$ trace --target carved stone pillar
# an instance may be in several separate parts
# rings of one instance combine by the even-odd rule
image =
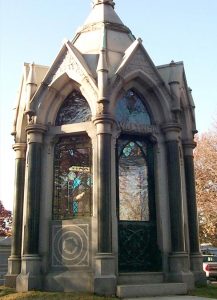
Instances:
[[[107,117],[99,117],[94,120],[97,132],[97,184],[97,191],[98,221],[98,252],[95,258],[96,262],[94,284],[94,292],[103,295],[108,295],[115,294],[116,288],[115,263],[114,257],[112,254],[112,227],[111,204],[111,134],[111,128],[113,121]]]
[[[190,270],[189,258],[186,252],[185,246],[184,225],[184,219],[182,191],[181,167],[180,160],[179,137],[180,131],[180,127],[176,124],[169,124],[163,128],[166,137],[167,159],[168,181],[168,187],[170,211],[171,239],[171,254],[169,257],[169,281],[186,282],[189,288],[194,288],[194,283],[193,276]]]
[[[21,273],[17,278],[16,287],[18,291],[26,291],[41,288],[40,267],[40,258],[38,253],[39,239],[39,223],[40,205],[41,183],[41,158],[43,134],[46,130],[46,127],[38,124],[33,125],[28,125],[26,129],[28,137],[27,167],[27,176],[26,207],[24,223],[23,242],[23,251]]]
[[[8,260],[8,272],[5,277],[5,285],[11,287],[16,287],[16,276],[20,273],[21,269],[21,256],[22,234],[23,210],[24,183],[25,177],[25,170],[26,148],[26,143],[17,143],[12,146],[16,154],[15,165],[15,171],[14,194],[14,198],[13,205],[14,203],[13,212],[13,237],[11,247],[11,255]]]
[[[205,275],[203,271],[202,264],[202,256],[200,252],[199,237],[198,219],[196,199],[195,180],[194,171],[194,167],[193,150],[197,144],[192,141],[186,141],[183,143],[184,157],[185,174],[186,192],[187,196],[188,218],[189,233],[190,255],[190,259],[191,269],[194,274],[195,280],[198,283],[205,283]]]

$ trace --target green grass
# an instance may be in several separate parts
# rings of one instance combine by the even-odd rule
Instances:
[[[210,285],[206,287],[199,287],[195,289],[196,290],[190,292],[189,295],[195,296],[204,297],[215,299],[217,299],[217,286],[211,285]]]
[[[33,299],[48,300],[48,299],[53,300],[67,300],[71,299],[76,300],[114,300],[118,298],[112,297],[102,297],[86,293],[72,293],[52,292],[46,292],[34,291],[22,293],[18,293],[13,289],[8,288],[1,286],[0,289],[0,299],[5,300],[29,300]]]
[[[53,300],[67,300],[71,299],[76,300],[115,300],[119,298],[111,297],[102,297],[86,293],[78,293],[80,294],[72,293],[50,292],[46,292],[34,291],[22,293],[18,293],[13,289],[1,286],[0,287],[0,299],[3,300],[29,300],[33,299],[48,300],[48,299]],[[189,295],[209,298],[216,299],[217,299],[217,286],[215,286],[209,285],[211,286],[203,287],[199,287],[189,293]]]

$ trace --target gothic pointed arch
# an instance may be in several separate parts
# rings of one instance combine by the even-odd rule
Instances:
[[[158,123],[158,124],[166,122],[166,120],[172,120],[172,116],[170,104],[171,100],[168,89],[162,85],[156,82],[141,70],[135,70],[128,74],[123,78],[117,75],[111,87],[111,93],[110,97],[111,105],[111,111],[115,109],[116,103],[126,90],[133,89],[140,95],[142,96],[149,113],[150,113],[152,119],[152,123]]]
[[[74,89],[66,98],[60,107],[56,117],[55,124],[57,126],[68,124],[78,123],[82,122],[86,122],[91,120],[91,111],[90,107],[88,103],[80,91]]]
[[[143,97],[137,92],[135,88],[131,88],[124,93],[123,96],[118,99],[116,103],[115,112],[115,118],[118,123],[123,123],[137,125],[142,126],[151,125],[152,123],[152,118],[147,108]]]

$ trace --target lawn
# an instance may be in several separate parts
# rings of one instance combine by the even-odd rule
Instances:
[[[195,289],[196,290],[190,292],[190,295],[194,296],[205,297],[215,299],[217,299],[217,285],[213,286],[215,285],[210,285],[206,287],[199,287]]]
[[[71,299],[76,300],[114,300],[118,298],[112,297],[102,297],[90,294],[81,294],[72,293],[50,292],[44,292],[34,291],[22,293],[16,293],[14,289],[9,288],[1,286],[0,287],[0,299],[5,300],[29,300],[33,299],[48,300],[46,299],[55,300],[67,300]],[[210,286],[206,287],[201,287],[189,293],[189,295],[217,299],[217,286]]]
[[[46,300],[50,299],[51,300],[67,300],[71,299],[76,300],[114,300],[118,298],[112,297],[102,297],[90,294],[86,294],[80,293],[79,294],[73,293],[50,292],[46,292],[34,291],[22,293],[16,293],[14,289],[9,288],[2,286],[0,286],[0,299],[5,300],[26,300],[35,299]]]

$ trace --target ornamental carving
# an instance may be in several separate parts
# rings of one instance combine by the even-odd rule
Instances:
[[[69,51],[60,57],[58,65],[54,69],[52,74],[49,78],[47,82],[47,84],[49,84],[56,79],[61,75],[66,72],[68,72],[73,71],[76,75],[80,77],[80,82],[82,82],[82,84],[86,84],[88,87],[88,91],[89,91],[91,95],[91,99],[93,96],[96,100],[97,98],[97,93],[93,85],[89,79],[86,73],[83,69],[82,67],[70,53]]]
[[[75,224],[73,225],[66,225],[64,226],[54,225],[52,229],[52,266],[55,267],[65,266],[70,267],[89,267],[89,224]]]
[[[68,71],[72,70],[78,75],[81,77],[84,77],[85,75],[81,67],[80,66],[69,52],[68,50],[68,52],[64,54],[61,58],[59,62],[59,66],[54,70],[54,72],[49,81],[49,83],[53,81],[57,78],[62,74]]]
[[[141,69],[139,70],[141,70],[150,76],[155,82],[159,83],[161,82],[156,73],[153,66],[150,63],[146,58],[143,52],[140,48],[135,54],[128,64],[124,69],[122,74],[124,76],[133,71]]]

